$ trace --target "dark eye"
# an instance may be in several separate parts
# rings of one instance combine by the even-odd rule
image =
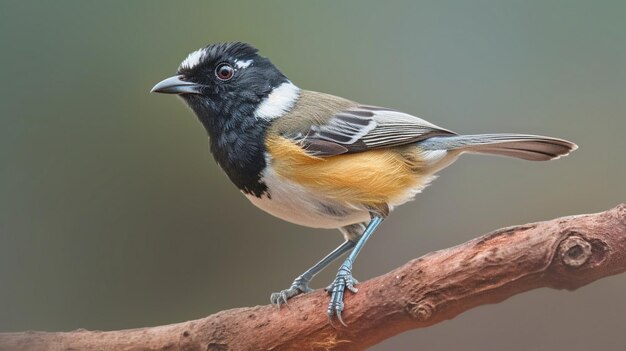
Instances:
[[[221,63],[223,64],[218,65],[215,71],[215,74],[219,80],[225,81],[229,80],[233,77],[234,73],[234,69],[231,65],[226,63]]]

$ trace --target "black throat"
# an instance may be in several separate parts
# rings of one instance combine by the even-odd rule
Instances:
[[[220,116],[213,115],[214,108],[209,107],[210,103],[206,101],[196,101],[196,96],[190,96],[188,102],[205,128],[209,136],[210,149],[216,161],[236,186],[245,193],[260,197],[267,192],[267,186],[261,180],[262,173],[266,166],[265,155],[265,137],[269,121],[254,117],[254,110],[257,104],[228,104],[231,106],[220,106]]]

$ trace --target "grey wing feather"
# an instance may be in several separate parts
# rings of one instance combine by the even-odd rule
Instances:
[[[318,156],[330,156],[345,153],[351,153],[380,148],[398,146],[417,142],[435,136],[448,136],[456,134],[417,117],[397,111],[373,106],[359,105],[332,116],[325,124],[312,126],[306,135],[300,135],[294,139],[301,143],[309,153]],[[340,147],[329,147],[330,144],[335,144]]]

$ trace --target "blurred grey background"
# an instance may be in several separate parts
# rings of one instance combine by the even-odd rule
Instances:
[[[427,252],[455,245],[496,228],[564,215],[597,212],[626,201],[626,139],[626,3],[622,1],[491,1],[320,2],[248,1],[209,2],[119,1],[0,2],[0,331],[28,330],[117,329],[163,324],[198,318],[224,309],[268,303],[269,293],[287,287],[295,276],[342,241],[338,232],[305,228],[280,221],[254,208],[230,183],[209,155],[205,133],[190,111],[177,98],[147,93],[156,82],[174,73],[180,61],[192,50],[218,41],[245,41],[254,44],[300,87],[340,95],[361,102],[400,109],[461,133],[522,132],[562,137],[577,142],[581,148],[568,158],[548,163],[532,163],[509,159],[468,156],[443,172],[440,178],[413,202],[397,209],[364,249],[354,271],[361,281],[376,276]],[[572,293],[543,289],[522,294],[500,304],[476,308],[455,319],[427,329],[410,331],[376,346],[374,350],[619,350],[626,346],[626,275],[602,280]],[[334,274],[333,267],[313,281],[316,288],[328,285]]]

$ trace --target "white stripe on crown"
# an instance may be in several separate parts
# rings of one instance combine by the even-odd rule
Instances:
[[[206,52],[206,48],[201,48],[189,54],[185,60],[184,59],[180,65],[180,68],[188,69],[192,69],[193,68],[197,65],[199,64]]]
[[[250,60],[243,61],[237,60],[235,62],[236,67],[240,69],[244,69],[250,66],[253,62],[254,61],[250,59]]]

